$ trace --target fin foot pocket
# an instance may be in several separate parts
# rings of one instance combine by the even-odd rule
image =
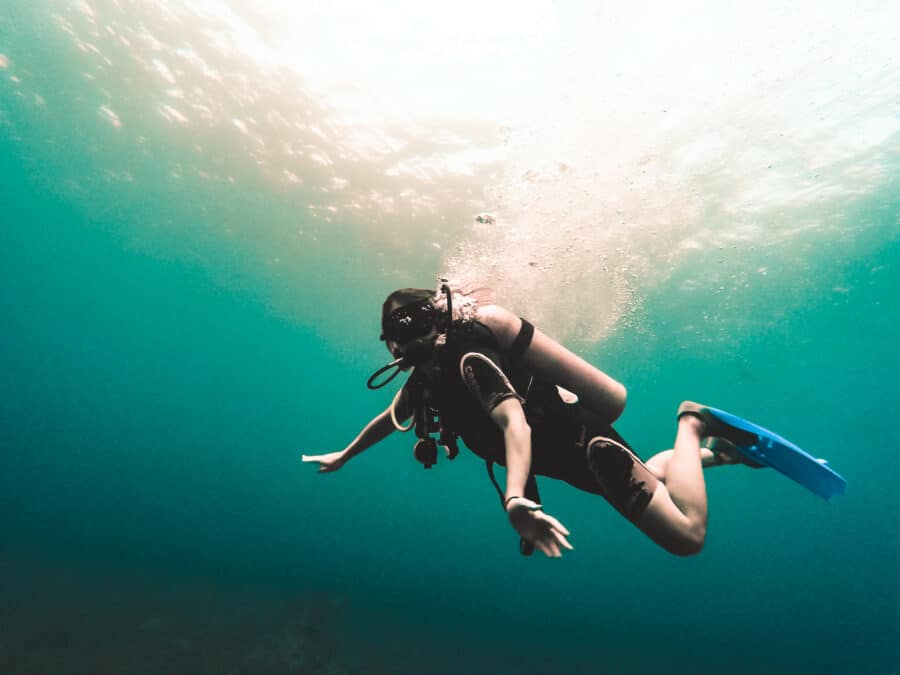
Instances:
[[[721,438],[738,447],[749,447],[757,444],[760,439],[757,435],[748,431],[731,426],[713,414],[710,407],[690,401],[683,401],[679,407],[678,416],[679,421],[684,415],[692,415],[699,418],[705,425],[704,438],[715,437]]]
[[[737,446],[726,438],[715,436],[707,436],[701,443],[701,447],[708,449],[715,455],[718,464],[743,464],[752,468],[765,468],[764,465],[750,459],[738,451]]]

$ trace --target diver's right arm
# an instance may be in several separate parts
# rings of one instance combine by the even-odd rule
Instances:
[[[396,428],[391,418],[391,406],[371,420],[350,444],[341,451],[318,455],[302,455],[302,462],[318,462],[320,473],[337,471],[349,460],[390,435]],[[406,410],[404,395],[398,403],[396,413],[399,420],[404,421],[410,417],[411,413]]]

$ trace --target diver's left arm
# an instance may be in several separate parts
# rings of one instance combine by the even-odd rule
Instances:
[[[625,386],[551,338],[535,327],[529,343],[522,354],[522,362],[537,375],[578,395],[584,406],[611,423],[619,417],[625,408],[627,393]],[[504,349],[510,349],[519,336],[523,326],[523,319],[499,305],[488,305],[478,309],[478,317],[494,334]]]
[[[573,549],[566,538],[570,533],[557,519],[543,512],[542,507],[524,496],[531,465],[531,429],[527,422],[521,403],[517,398],[507,398],[496,405],[490,412],[490,418],[503,431],[507,469],[507,482],[504,503],[511,524],[517,532],[549,557],[561,557],[561,548]]]

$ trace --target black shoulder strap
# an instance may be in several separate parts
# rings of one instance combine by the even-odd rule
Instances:
[[[522,317],[522,325],[519,333],[510,347],[507,351],[509,358],[514,362],[518,361],[529,347],[533,337],[535,328],[530,322]]]

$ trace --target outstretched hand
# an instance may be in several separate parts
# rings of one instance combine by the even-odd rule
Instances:
[[[319,473],[323,473],[336,471],[342,467],[346,461],[344,453],[340,451],[318,455],[309,455],[303,454],[301,459],[303,463],[312,462],[317,462],[319,465]]]
[[[561,547],[573,551],[573,547],[565,538],[571,534],[557,519],[543,512],[541,505],[524,497],[518,497],[509,501],[508,510],[508,516],[511,524],[522,537],[532,543],[548,557],[562,557]]]

